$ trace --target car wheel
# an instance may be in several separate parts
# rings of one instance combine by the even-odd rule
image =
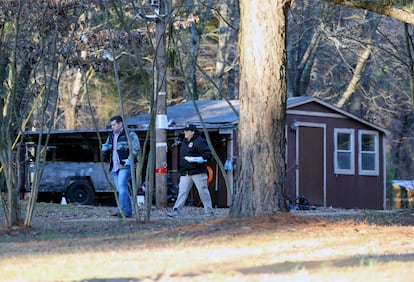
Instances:
[[[74,203],[82,205],[88,205],[93,204],[94,198],[94,192],[91,186],[86,182],[80,182],[78,181],[71,184],[67,191],[66,196],[70,203]]]

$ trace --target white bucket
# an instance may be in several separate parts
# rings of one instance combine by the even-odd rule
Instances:
[[[137,202],[138,206],[143,206],[145,202],[145,196],[141,195],[137,195]]]

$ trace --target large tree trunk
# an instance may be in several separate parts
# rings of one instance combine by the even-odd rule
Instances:
[[[254,216],[273,213],[287,210],[285,190],[285,126],[287,87],[286,82],[286,12],[288,5],[286,1],[272,0],[257,1],[241,0],[241,11],[240,40],[240,114],[238,139],[239,145],[239,156],[237,168],[237,179],[231,211],[231,215],[235,217]]]

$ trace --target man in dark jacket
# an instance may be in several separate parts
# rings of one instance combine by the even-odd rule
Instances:
[[[130,152],[128,139],[124,129],[122,117],[120,116],[115,116],[110,119],[112,131],[105,142],[102,146],[102,152],[106,154],[109,153],[110,158],[110,171],[112,172],[115,185],[118,193],[119,205],[125,217],[132,217],[132,199],[128,187],[129,180],[131,179],[131,170],[134,170],[134,165],[136,161],[140,147],[139,140],[135,132],[129,131],[132,151]],[[116,216],[122,216],[118,209],[110,215]]]
[[[194,183],[198,191],[201,200],[203,204],[206,218],[214,216],[211,198],[208,188],[207,183],[208,176],[206,162],[212,156],[211,151],[205,139],[201,137],[198,130],[195,125],[189,124],[184,130],[184,139],[181,145],[180,150],[179,170],[180,174],[179,189],[179,193],[172,212],[167,213],[168,216],[173,217],[179,217],[181,214],[181,209],[185,204],[189,193]]]

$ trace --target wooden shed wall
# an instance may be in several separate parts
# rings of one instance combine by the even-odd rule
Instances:
[[[384,175],[383,142],[384,134],[379,132],[379,176],[374,176],[360,175],[358,164],[358,150],[359,146],[358,135],[358,130],[364,130],[379,131],[375,129],[356,120],[345,116],[331,109],[316,103],[310,103],[298,107],[289,109],[287,117],[287,166],[286,185],[287,193],[291,198],[296,197],[296,177],[296,132],[290,129],[290,125],[295,121],[299,124],[305,124],[310,127],[324,126],[325,134],[323,147],[325,151],[325,163],[324,165],[325,183],[324,187],[326,200],[326,206],[330,206],[344,208],[354,208],[383,209],[384,199]],[[335,150],[334,133],[334,128],[347,129],[354,129],[354,169],[354,175],[335,174],[334,165],[334,154]],[[308,150],[314,150],[316,149],[308,146]],[[308,142],[312,146],[316,146],[312,142]]]

